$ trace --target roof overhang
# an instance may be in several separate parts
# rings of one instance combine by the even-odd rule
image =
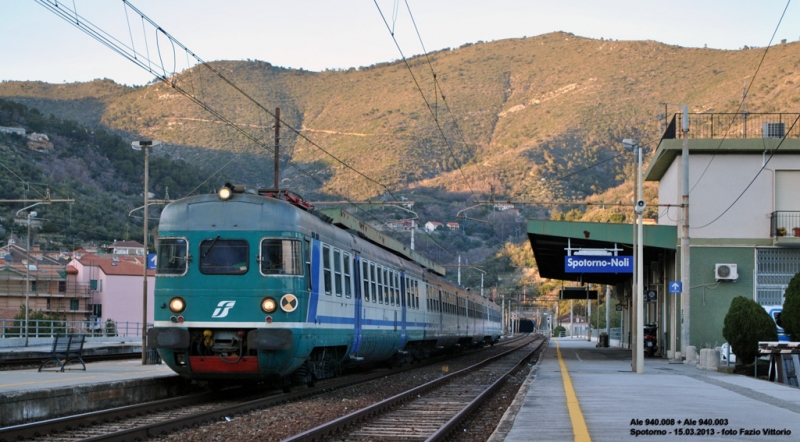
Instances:
[[[541,277],[561,280],[614,285],[630,279],[631,273],[569,273],[565,271],[564,263],[568,248],[597,249],[620,249],[619,256],[631,256],[633,252],[632,247],[635,225],[627,224],[578,222],[543,220],[528,220],[527,233]],[[675,250],[677,243],[677,227],[646,225],[643,229],[644,262],[658,260],[658,254],[664,250]]]

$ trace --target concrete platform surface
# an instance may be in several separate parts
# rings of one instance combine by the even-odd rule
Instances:
[[[160,377],[178,377],[166,364],[154,365],[142,365],[140,360],[133,360],[94,362],[86,364],[86,371],[81,370],[80,364],[75,365],[70,364],[68,369],[63,372],[58,371],[58,368],[44,369],[40,373],[36,369],[0,371],[0,395],[17,392],[68,387],[83,384],[99,384],[127,380]]]
[[[613,441],[626,440],[669,441],[696,438],[725,441],[782,440],[800,440],[800,389],[740,375],[701,370],[694,365],[672,364],[666,359],[646,358],[644,374],[631,373],[631,351],[614,348],[596,348],[594,342],[567,338],[551,339],[549,347],[532,372],[494,436],[493,441],[521,442],[536,441]]]

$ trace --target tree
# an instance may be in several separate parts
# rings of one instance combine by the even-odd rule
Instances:
[[[800,340],[800,272],[791,279],[785,292],[784,304],[780,316],[780,325],[793,342]]]
[[[731,350],[736,354],[738,362],[743,365],[752,363],[758,354],[758,341],[777,341],[777,329],[775,323],[764,309],[754,300],[741,296],[737,296],[732,300],[731,305],[724,319],[723,336],[731,346]]]

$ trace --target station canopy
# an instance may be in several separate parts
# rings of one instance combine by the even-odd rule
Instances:
[[[617,250],[617,256],[633,256],[633,240],[636,229],[635,224],[601,223],[543,220],[528,220],[527,233],[541,277],[560,280],[588,283],[615,285],[631,279],[631,273],[596,273],[592,272],[580,273],[567,272],[565,268],[565,259],[568,255],[568,249],[597,250],[602,249]],[[677,226],[643,225],[643,263],[658,261],[665,250],[675,250],[678,243]]]

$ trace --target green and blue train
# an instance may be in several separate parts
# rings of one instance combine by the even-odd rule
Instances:
[[[362,362],[398,364],[447,350],[492,344],[499,339],[501,331],[501,308],[486,298],[456,285],[412,259],[355,230],[341,227],[290,192],[252,189],[227,184],[216,194],[200,195],[171,202],[162,212],[158,238],[153,329],[148,330],[148,347],[157,348],[162,359],[179,375],[201,381],[269,381],[285,386],[333,376]]]

